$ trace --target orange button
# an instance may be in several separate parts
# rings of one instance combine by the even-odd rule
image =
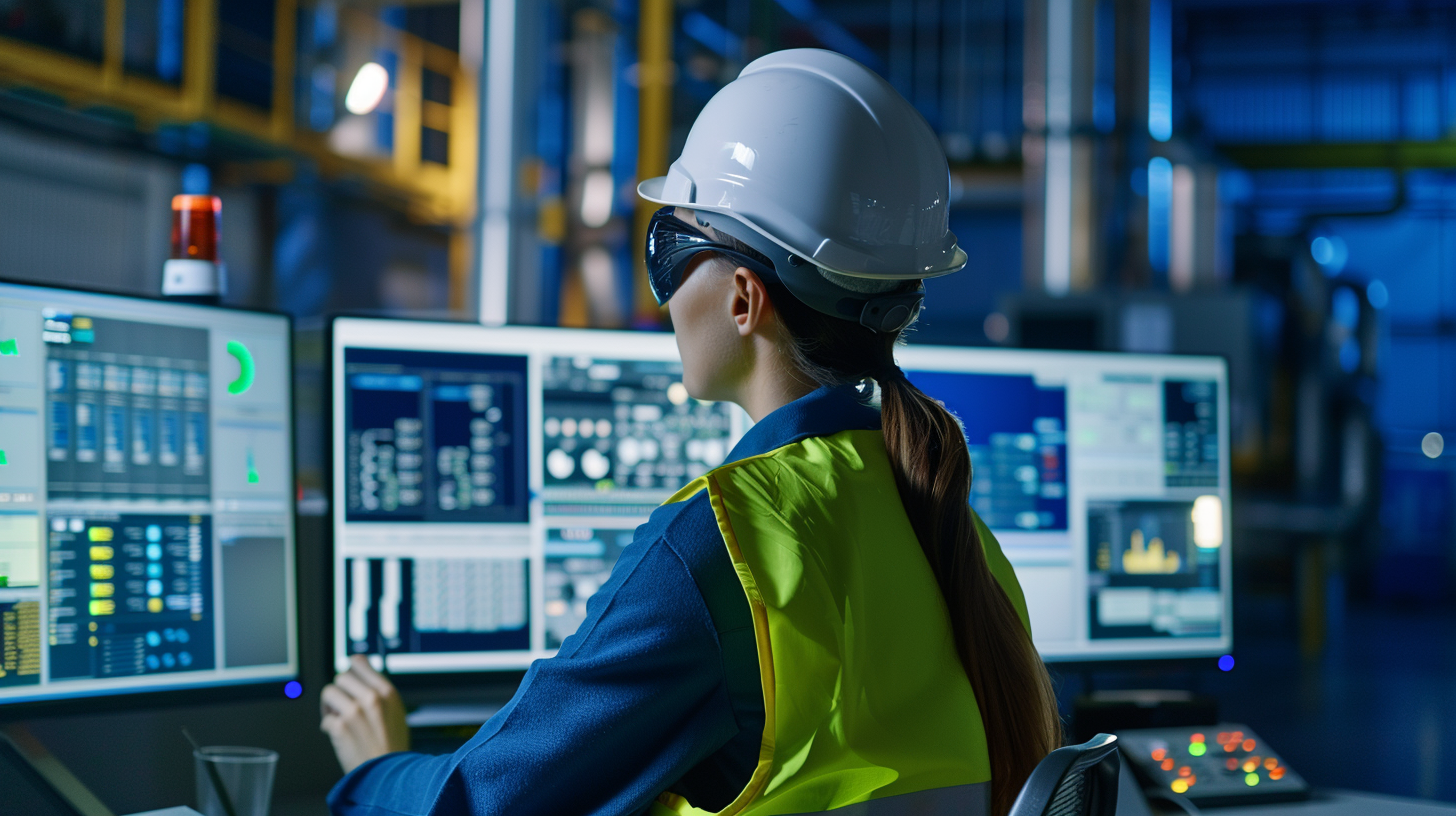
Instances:
[[[1171,757],[1163,760],[1161,764],[1161,768],[1166,771],[1170,771],[1173,770],[1175,764],[1173,759]]]
[[[1166,749],[1160,748],[1151,752],[1151,758],[1156,761],[1162,761],[1167,755]]]
[[[1185,778],[1189,777],[1192,773],[1190,766],[1183,766],[1178,769],[1178,775]]]
[[[1236,771],[1239,767],[1239,762],[1237,758],[1230,757],[1226,761],[1226,768],[1230,771]]]
[[[1276,758],[1272,757],[1269,757],[1264,760],[1263,764],[1266,769],[1272,770],[1278,766],[1278,762]]]
[[[1242,743],[1242,750],[1246,752],[1251,752],[1255,750],[1256,744],[1253,739],[1245,739]]]
[[[1205,742],[1205,735],[1201,733],[1195,733],[1190,736],[1190,742],[1200,743]]]
[[[1223,745],[1228,742],[1231,736],[1229,732],[1218,732],[1216,740],[1219,745]]]
[[[1285,774],[1285,769],[1282,767],[1275,767],[1269,771],[1268,775],[1271,780],[1280,780]]]

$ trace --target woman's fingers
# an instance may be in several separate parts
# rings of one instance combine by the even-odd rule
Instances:
[[[351,658],[351,663],[348,673],[358,678],[381,695],[388,696],[394,693],[395,689],[389,680],[373,668],[364,655],[356,655]]]
[[[358,710],[358,705],[351,696],[338,686],[334,684],[326,685],[321,694],[321,702],[325,715],[335,715],[343,719],[347,719],[355,715]]]
[[[335,685],[349,695],[357,705],[368,722],[382,733],[384,729],[383,712],[383,701],[381,695],[354,675],[347,673],[336,676]]]

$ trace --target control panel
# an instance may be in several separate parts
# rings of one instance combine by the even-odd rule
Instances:
[[[1298,800],[1309,797],[1309,786],[1270,747],[1246,725],[1226,723],[1201,729],[1171,728],[1129,730],[1116,733],[1121,748],[1146,787],[1182,795],[1200,806],[1210,806]]]

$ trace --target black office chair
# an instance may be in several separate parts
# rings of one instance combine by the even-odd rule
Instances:
[[[1120,766],[1115,735],[1099,734],[1087,743],[1060,748],[1043,759],[1033,771],[1011,809],[1009,816],[1114,816],[1116,812]]]

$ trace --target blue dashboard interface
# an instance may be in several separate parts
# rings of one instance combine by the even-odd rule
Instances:
[[[951,372],[909,371],[906,376],[920,389],[940,400],[963,422],[973,467],[972,505],[991,529],[1066,530],[1068,524],[1066,406],[1066,386],[1041,386],[1032,376]]]
[[[527,518],[526,358],[515,356],[350,348],[345,354],[348,477],[347,516],[348,521],[524,522]]]
[[[294,489],[289,322],[285,317],[42,287],[0,284],[0,636],[0,704],[246,683],[284,681],[297,675],[293,541]]]
[[[970,501],[1012,564],[1027,602],[1035,644],[1045,660],[1092,660],[1224,654],[1232,646],[1231,617],[1227,370],[1223,360],[1209,357],[911,346],[896,354],[909,380],[961,420],[973,466]]]

